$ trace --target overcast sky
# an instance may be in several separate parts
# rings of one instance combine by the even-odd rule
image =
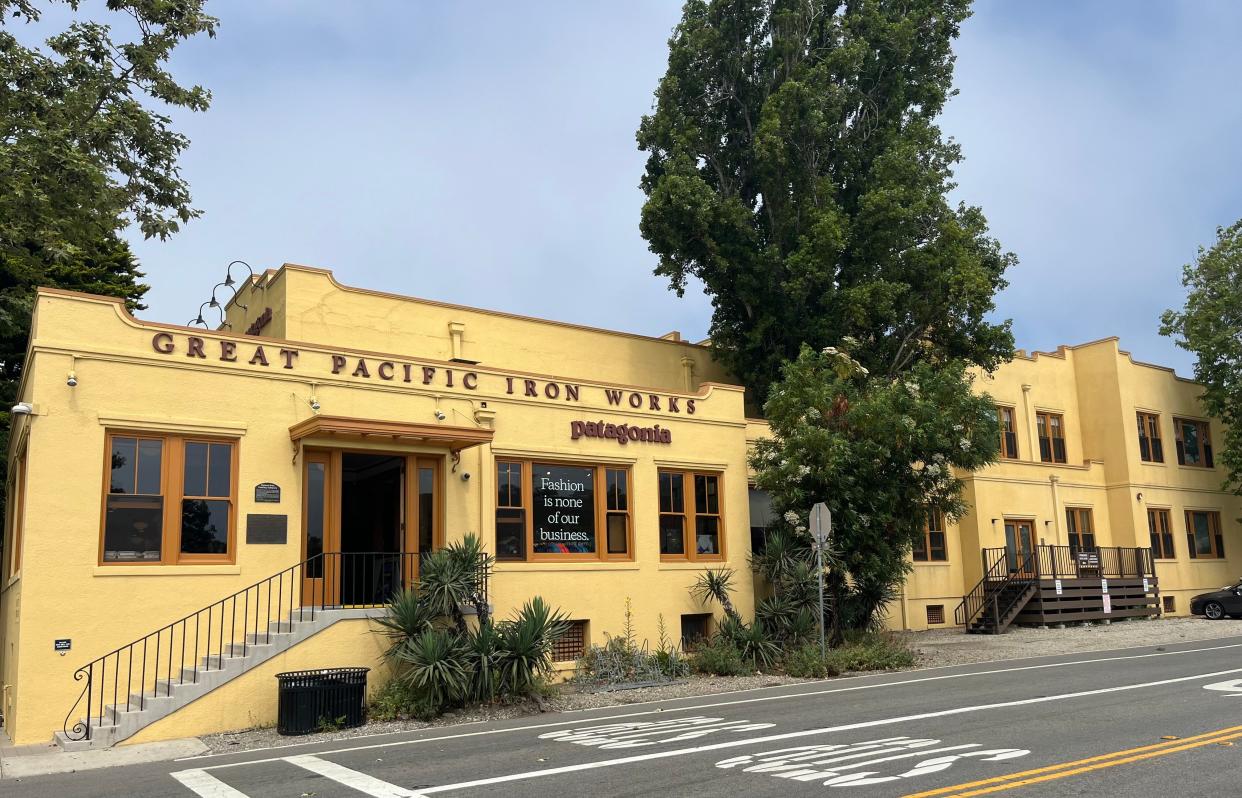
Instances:
[[[697,291],[678,300],[651,271],[655,262],[638,232],[642,161],[633,134],[666,65],[666,40],[679,15],[679,2],[611,3],[331,2],[215,0],[208,9],[222,19],[219,36],[185,46],[174,63],[178,74],[215,92],[209,113],[177,117],[192,142],[183,169],[204,216],[168,242],[133,240],[152,286],[146,318],[181,323],[193,317],[230,260],[243,258],[259,270],[288,261],[330,268],[346,284],[656,335],[676,328],[695,340],[706,335],[711,303]],[[1190,372],[1191,357],[1157,334],[1160,310],[1181,304],[1180,269],[1221,225],[1242,217],[1242,47],[1242,2],[1063,2],[982,0],[957,41],[957,96],[943,118],[943,129],[964,145],[957,198],[982,206],[999,241],[1021,259],[998,303],[1000,318],[1013,318],[1018,347],[1040,350],[1117,334],[1136,357]]]

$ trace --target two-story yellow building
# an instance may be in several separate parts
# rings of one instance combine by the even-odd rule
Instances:
[[[576,621],[556,653],[565,664],[623,627],[628,603],[639,638],[697,636],[710,626],[712,610],[691,598],[689,588],[704,568],[727,567],[746,574],[752,544],[761,541],[766,502],[748,486],[747,444],[766,433],[764,422],[745,417],[743,394],[701,344],[607,331],[345,287],[323,270],[287,265],[241,283],[219,330],[136,321],[115,299],[40,290],[10,443],[9,506],[0,571],[0,703],[6,731],[16,741],[98,745],[171,738],[273,722],[276,707],[275,672],[313,667],[378,664],[383,642],[370,620],[376,604],[417,576],[419,553],[474,533],[498,559],[488,578],[488,600],[502,617],[538,594]],[[1238,502],[1220,488],[1209,445],[1220,433],[1198,408],[1196,386],[1163,369],[1134,363],[1110,340],[1015,360],[978,384],[996,399],[1005,430],[1003,462],[967,478],[972,512],[945,530],[928,530],[903,597],[889,611],[891,627],[917,629],[954,622],[954,610],[991,567],[1010,576],[1046,547],[1156,549],[1149,598],[1158,590],[1164,611],[1184,612],[1189,594],[1230,581],[1239,571]],[[744,616],[753,612],[753,588],[742,578],[735,601]],[[1074,562],[1074,578],[1104,573],[1111,565]]]

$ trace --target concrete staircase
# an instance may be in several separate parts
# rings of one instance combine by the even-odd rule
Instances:
[[[67,752],[110,747],[129,738],[150,724],[170,715],[194,701],[342,620],[377,618],[385,612],[383,608],[347,609],[315,609],[312,619],[309,608],[299,620],[299,610],[293,610],[289,619],[269,624],[269,632],[246,635],[246,641],[226,645],[221,653],[202,658],[196,667],[183,667],[179,678],[157,680],[152,690],[130,696],[128,705],[119,697],[117,703],[105,706],[104,716],[90,718],[90,739],[72,740],[63,732],[55,732],[55,742]]]

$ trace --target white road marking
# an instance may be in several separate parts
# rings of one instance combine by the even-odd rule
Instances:
[[[692,711],[744,704],[805,698],[840,693],[896,687],[946,680],[979,677],[1025,671],[1212,652],[1242,647],[1242,643],[1204,648],[1090,659],[950,674],[844,687],[683,706],[669,707],[611,715],[597,719],[604,721],[667,713]],[[501,734],[532,731],[569,726],[583,722],[582,717],[572,720],[533,724],[371,744],[319,751],[318,756],[353,752]],[[284,757],[277,756],[205,766],[204,771],[283,761]],[[173,760],[177,762],[196,762],[211,758],[239,755],[234,752],[224,752]],[[893,674],[869,674],[850,678],[850,683],[863,679],[888,677]],[[246,753],[251,754],[267,750],[277,750],[293,746],[278,746],[270,749],[255,749]],[[663,703],[673,699],[659,701],[637,702],[628,706]],[[754,688],[743,692],[764,691],[774,688]],[[402,732],[391,732],[373,736],[383,736]],[[481,721],[462,725],[480,725]]]
[[[1204,689],[1230,693],[1230,697],[1237,697],[1242,696],[1242,679],[1237,679],[1233,680],[1225,681],[1204,685]]]
[[[898,737],[862,743],[835,745],[809,745],[735,757],[717,762],[716,768],[728,769],[743,765],[742,772],[765,774],[801,782],[820,781],[826,786],[849,787],[886,783],[943,771],[962,759],[971,758],[992,762],[1003,761],[1027,755],[1031,751],[1024,749],[984,749],[979,743],[962,744],[922,750],[940,744],[941,740]],[[883,775],[878,771],[844,772],[916,757],[923,757],[913,767],[894,775]]]
[[[725,719],[700,716],[682,718],[651,722],[622,722],[550,732],[540,735],[538,739],[549,739],[605,749],[640,747],[694,739],[721,732],[739,733],[772,728],[776,724],[767,722],[731,721]]]
[[[246,794],[234,789],[210,774],[201,769],[190,769],[169,774],[180,783],[202,798],[249,798]]]
[[[285,761],[375,798],[423,798],[422,793],[404,788],[398,786],[363,773],[320,758],[313,755],[299,755],[286,758]]]
[[[915,721],[1060,701],[1143,689],[1242,673],[1242,667],[1228,670],[1105,688],[987,704],[958,707],[950,709],[779,734],[740,740],[732,740],[694,747],[654,752],[611,759],[473,780],[459,783],[423,788],[424,795],[556,775],[571,773],[739,747]]]

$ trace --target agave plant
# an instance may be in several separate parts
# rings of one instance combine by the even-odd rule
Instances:
[[[525,603],[514,619],[499,625],[502,651],[500,666],[500,680],[503,690],[513,695],[524,695],[530,693],[537,680],[551,671],[553,645],[567,630],[567,616],[559,610],[553,610],[538,596]]]
[[[691,595],[704,605],[713,600],[719,603],[730,620],[741,623],[741,618],[734,607],[731,600],[732,584],[734,573],[732,569],[722,569],[716,570],[708,569],[698,577],[691,589]]]
[[[393,595],[387,603],[384,615],[375,619],[382,632],[391,642],[384,656],[390,660],[397,659],[397,652],[405,641],[416,637],[425,631],[431,629],[436,617],[435,611],[412,589],[406,589]]]
[[[461,606],[472,604],[476,588],[476,571],[473,563],[468,564],[450,548],[433,550],[422,559],[417,590],[423,600],[435,614],[451,618],[459,635],[463,636],[468,632]]]
[[[465,642],[464,651],[470,674],[468,692],[470,698],[476,701],[493,702],[501,691],[500,668],[504,656],[503,641],[501,635],[491,623],[484,623],[471,633]]]
[[[761,625],[771,634],[778,637],[785,637],[790,621],[798,609],[782,595],[778,594],[762,600],[756,606],[755,617],[756,623]]]
[[[399,648],[396,655],[405,667],[402,677],[430,706],[437,710],[463,702],[468,694],[470,683],[469,661],[460,638],[449,629],[428,629],[404,642]]]
[[[478,537],[471,533],[465,535],[462,540],[449,543],[444,549],[452,559],[456,561],[460,570],[470,572],[470,596],[467,602],[475,608],[480,625],[486,625],[490,623],[489,610],[483,585],[479,580],[480,574],[489,572],[495,561],[495,557],[487,553]]]
[[[748,626],[742,623],[730,624],[728,635],[744,658],[752,663],[755,668],[769,668],[777,662],[781,655],[781,648],[769,635],[762,625],[757,623]]]

